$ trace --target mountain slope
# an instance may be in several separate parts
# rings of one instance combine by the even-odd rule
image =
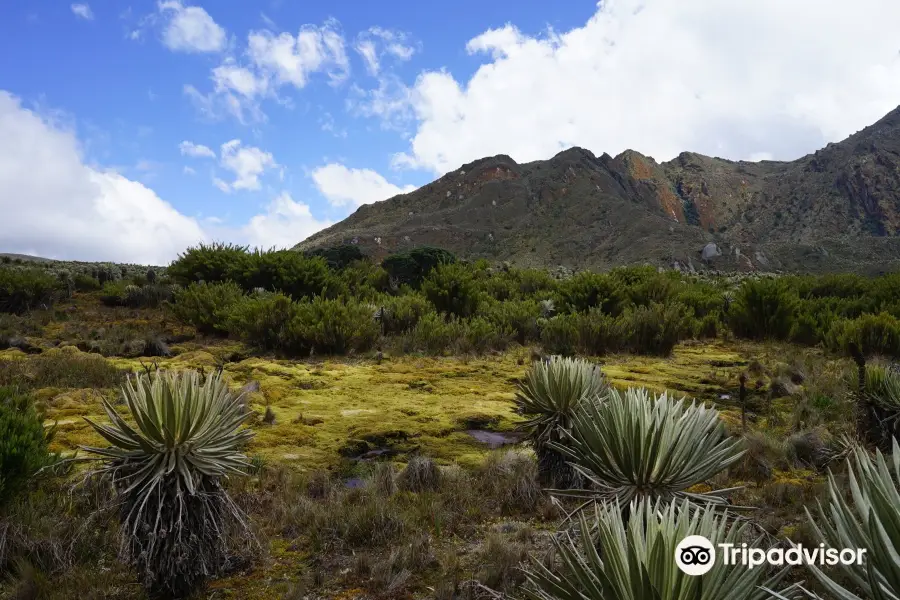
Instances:
[[[668,267],[755,270],[892,270],[900,267],[900,108],[848,139],[791,162],[734,162],[687,152],[663,164],[633,151],[597,157],[587,150],[573,147],[545,161],[518,164],[505,154],[474,161],[409,194],[362,207],[345,220],[308,238],[296,247],[302,249],[357,242],[365,251],[379,256],[405,248],[426,245],[441,246],[463,256],[506,260],[522,265],[608,268],[615,265],[648,262]]]

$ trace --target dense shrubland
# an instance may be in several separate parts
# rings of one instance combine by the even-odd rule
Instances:
[[[205,334],[232,336],[263,349],[290,355],[363,352],[375,347],[434,354],[504,349],[509,343],[542,345],[547,353],[600,355],[623,352],[666,356],[682,339],[730,336],[759,340],[782,340],[848,354],[856,346],[866,355],[900,356],[900,274],[869,278],[853,275],[797,276],[752,276],[741,279],[711,278],[658,271],[650,266],[619,268],[606,273],[582,272],[560,280],[543,270],[490,266],[486,261],[462,262],[442,249],[420,248],[391,256],[376,264],[361,254],[356,246],[342,246],[309,253],[253,250],[228,244],[201,245],[188,249],[164,270],[100,265],[53,271],[37,266],[0,266],[0,311],[14,314],[52,305],[54,299],[80,292],[98,292],[105,305],[132,308],[170,307],[175,318]]]

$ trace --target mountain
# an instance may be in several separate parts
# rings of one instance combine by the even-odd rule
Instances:
[[[474,161],[412,192],[359,208],[353,215],[297,244],[303,250],[355,242],[366,252],[379,257],[406,248],[427,245],[443,247],[459,255],[509,261],[522,266],[554,266],[606,268],[624,264],[645,263],[687,269],[883,272],[900,268],[900,106],[872,126],[795,161],[737,162],[686,152],[663,164],[630,149],[615,157],[594,154],[582,148],[570,148],[547,160],[519,164],[504,154]]]

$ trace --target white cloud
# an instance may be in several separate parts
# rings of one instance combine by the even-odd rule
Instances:
[[[220,152],[220,163],[223,168],[232,172],[236,179],[230,184],[218,179],[214,180],[214,184],[224,191],[245,190],[257,190],[261,188],[259,178],[266,170],[278,167],[272,154],[255,147],[241,147],[241,140],[235,139],[222,144]]]
[[[384,74],[377,79],[379,84],[377,88],[366,90],[354,85],[346,101],[347,109],[356,116],[376,117],[380,119],[383,128],[404,131],[415,118],[413,90],[405,85],[398,77],[392,74]]]
[[[247,64],[241,64],[233,57],[229,57],[211,71],[210,77],[213,83],[213,90],[205,95],[192,85],[184,85],[184,91],[201,114],[216,119],[229,114],[243,124],[267,120],[260,105],[264,99],[273,99],[288,107],[291,103],[289,98],[279,97],[278,93],[281,86],[305,87],[314,73],[326,73],[331,84],[336,85],[349,78],[349,66],[344,39],[335,20],[330,20],[321,26],[307,25],[301,28],[296,36],[286,32],[276,34],[269,30],[250,31],[244,55]]]
[[[94,260],[166,265],[186,248],[201,241],[223,240],[263,247],[291,247],[306,237],[333,223],[314,218],[308,205],[295,201],[285,192],[275,197],[262,212],[237,225],[227,226],[218,216],[208,216],[202,222],[181,213],[145,185],[128,179],[119,173],[86,164],[77,138],[72,130],[61,125],[58,114],[38,112],[24,108],[16,97],[0,89],[0,138],[8,142],[0,145],[0,212],[5,216],[0,222],[0,236],[3,251],[74,260]],[[188,166],[184,173],[193,173]]]
[[[0,146],[0,210],[5,216],[0,222],[0,237],[5,251],[33,254],[54,258],[89,260],[110,260],[156,264],[166,264],[187,246],[205,239],[205,234],[195,220],[180,213],[143,184],[128,179],[118,173],[85,164],[75,135],[50,118],[22,107],[18,99],[6,92],[0,91],[0,138],[6,142]]]
[[[190,176],[196,175],[196,170],[191,167],[187,166],[183,166],[183,173],[186,175],[192,175]]]
[[[70,5],[71,10],[74,14],[80,18],[87,20],[94,20],[94,15],[89,5],[85,3],[75,3]]]
[[[344,39],[338,28],[337,21],[329,20],[322,26],[307,25],[301,28],[296,37],[286,31],[276,35],[268,30],[253,31],[248,36],[247,54],[259,70],[273,77],[277,84],[290,84],[298,88],[306,87],[310,74],[323,71],[327,72],[333,83],[343,82],[349,76],[349,61],[346,53]]]
[[[311,213],[309,206],[293,200],[288,193],[283,192],[272,201],[268,206],[265,213],[254,216],[246,226],[242,228],[240,237],[250,246],[268,249],[272,247],[281,248],[289,248],[318,231],[330,226],[333,222],[317,220]]]
[[[378,27],[373,27],[359,34],[354,47],[363,59],[370,74],[374,76],[378,75],[381,69],[381,60],[384,55],[389,55],[401,61],[407,61],[415,54],[416,48],[407,42],[408,37],[405,33]]]
[[[313,180],[317,188],[332,206],[358,206],[386,199],[400,194],[412,192],[416,187],[411,185],[400,187],[389,182],[378,173],[370,169],[361,169],[349,168],[342,164],[336,163],[330,163],[316,169],[312,173]]]
[[[216,156],[215,152],[210,148],[204,145],[196,144],[188,140],[180,142],[179,149],[182,155],[198,158],[215,158]]]
[[[585,26],[532,38],[510,25],[485,32],[468,42],[467,51],[485,62],[468,80],[458,80],[446,71],[422,72],[413,85],[406,103],[415,113],[416,129],[408,150],[394,162],[442,173],[482,156],[505,153],[520,161],[546,158],[574,144],[613,155],[629,147],[665,161],[685,149],[739,160],[766,151],[777,159],[792,159],[852,133],[882,116],[900,102],[900,49],[896,42],[896,23],[900,21],[900,3],[890,0],[859,0],[851,4],[834,0],[763,0],[739,2],[712,0],[604,0]],[[399,110],[390,102],[382,102],[380,111],[390,116]]]
[[[158,3],[159,13],[167,20],[162,35],[162,41],[170,50],[177,51],[203,53],[224,51],[227,42],[225,30],[215,22],[211,16],[202,8],[197,6],[184,6],[179,0],[165,0]]]

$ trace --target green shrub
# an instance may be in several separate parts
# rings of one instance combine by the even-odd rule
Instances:
[[[103,285],[100,298],[102,303],[107,306],[124,306],[126,297],[130,290],[128,288],[136,287],[123,281],[109,281]]]
[[[360,260],[343,267],[338,274],[338,279],[346,290],[357,299],[365,301],[376,301],[381,294],[389,291],[390,287],[388,274],[381,266],[368,260]]]
[[[636,354],[645,354],[665,356],[669,355],[676,344],[681,340],[691,336],[693,332],[694,322],[688,309],[680,303],[660,304],[652,303],[647,306],[639,306],[629,309],[619,317],[622,335],[629,349]]]
[[[270,251],[256,251],[248,255],[245,269],[236,281],[242,285],[245,291],[251,291],[260,288],[270,291],[279,291],[297,300],[331,292],[330,286],[334,286],[338,283],[323,257],[308,257],[301,253],[293,250]]]
[[[305,252],[304,254],[310,257],[320,257],[324,259],[329,267],[336,271],[342,270],[357,261],[363,261],[366,257],[359,247],[353,244],[342,244],[334,247],[323,248]]]
[[[43,306],[49,308],[52,304],[59,285],[58,280],[43,270],[30,268],[25,269],[5,267],[0,269],[0,312],[20,314]]]
[[[599,356],[620,351],[625,347],[627,333],[624,326],[629,313],[616,318],[604,312],[599,308],[594,308],[584,314],[574,315],[577,329],[579,333],[578,340],[578,349],[585,354]]]
[[[679,302],[693,310],[694,314],[698,319],[702,319],[707,316],[712,315],[718,317],[723,313],[725,302],[725,297],[723,293],[709,285],[693,283],[681,290],[674,296],[673,300]]]
[[[401,336],[396,342],[403,352],[420,352],[432,355],[441,355],[448,351],[455,354],[474,353],[482,353],[492,350],[502,350],[506,348],[514,335],[511,330],[499,327],[482,318],[474,318],[468,321],[452,317],[447,318],[432,312],[424,315],[414,327]]]
[[[202,244],[189,248],[182,254],[168,267],[167,272],[170,278],[178,284],[185,286],[191,283],[202,282],[210,283],[230,281],[239,281],[246,269],[250,260],[247,247],[222,243]]]
[[[674,278],[679,276],[677,272],[661,274],[649,267],[641,277],[631,281],[626,289],[628,297],[632,304],[639,306],[644,306],[657,303],[667,303],[674,300],[681,290],[680,280]]]
[[[466,321],[462,322],[462,336],[456,346],[456,353],[474,353],[479,354],[491,351],[501,351],[507,348],[513,338],[514,332],[508,327],[492,323],[482,318],[477,317]]]
[[[581,334],[579,330],[581,320],[579,315],[558,315],[542,321],[540,339],[542,348],[547,353],[554,355],[571,356],[577,353],[581,343]]]
[[[542,312],[539,302],[535,300],[510,300],[512,301],[485,303],[479,310],[480,314],[488,321],[500,328],[512,331],[517,342],[524,345],[528,341],[540,339],[540,329],[537,322],[541,318]]]
[[[379,309],[383,308],[382,323],[385,334],[390,335],[403,333],[415,327],[421,318],[428,313],[433,313],[433,308],[426,298],[416,292],[393,297],[383,297],[377,303]]]
[[[242,290],[238,285],[232,282],[205,283],[193,283],[184,288],[175,291],[171,305],[174,315],[180,320],[196,327],[199,332],[210,334],[220,332],[224,330],[226,326],[225,322],[231,309],[242,297]]]
[[[887,313],[879,314],[866,314],[851,320],[846,319],[835,321],[827,336],[828,346],[832,349],[851,356],[854,345],[864,356],[881,355],[900,358],[900,320]]]
[[[333,300],[317,297],[297,304],[297,313],[289,324],[290,336],[301,345],[308,347],[316,353],[331,354],[343,354],[349,352],[361,352],[370,349],[378,339],[379,333],[378,325],[374,318],[374,307],[352,300]]]
[[[425,296],[435,307],[437,311],[464,318],[473,315],[479,303],[479,290],[472,271],[467,265],[459,263],[438,265],[425,279],[422,284],[422,291]]]
[[[78,273],[73,278],[75,290],[81,292],[93,292],[101,289],[100,282],[95,278],[83,273]]]
[[[627,303],[626,291],[620,280],[609,275],[590,272],[581,272],[559,284],[559,292],[564,310],[571,312],[585,312],[592,308],[598,308],[608,314],[618,315]]]
[[[299,312],[296,303],[282,293],[256,293],[240,298],[228,310],[224,326],[230,335],[237,337],[251,345],[264,350],[278,350],[289,353],[299,353],[303,351],[302,347],[295,345],[295,341],[291,336],[290,324]]]
[[[384,259],[381,265],[398,285],[409,285],[416,289],[429,273],[438,265],[456,263],[456,257],[451,253],[443,249],[430,247],[420,247],[406,252],[394,254]]]
[[[745,281],[739,289],[728,313],[729,325],[738,336],[756,339],[776,339],[783,340],[788,338],[799,308],[799,298],[789,281],[779,278],[766,278]]]
[[[128,411],[130,426],[109,401],[104,400],[103,406],[110,421],[106,426],[87,421],[110,445],[106,448],[84,448],[104,462],[100,472],[108,474],[116,489],[122,522],[122,554],[126,562],[136,568],[141,582],[151,597],[185,598],[203,586],[206,579],[219,573],[226,564],[228,534],[234,532],[249,535],[244,515],[227,494],[221,482],[227,475],[244,473],[250,462],[242,451],[253,434],[250,429],[240,427],[250,413],[242,398],[231,393],[225,380],[218,374],[210,376],[202,384],[198,373],[157,371],[153,376],[137,376],[122,389],[124,404]]]
[[[48,450],[48,437],[45,433],[42,419],[28,396],[11,387],[0,387],[0,508],[13,496],[17,493],[37,470],[51,462],[51,456]]]
[[[121,382],[123,374],[118,368],[100,356],[82,353],[71,347],[50,349],[42,353],[12,360],[0,360],[0,386],[17,385],[25,389],[58,388],[78,389],[83,388],[110,388],[118,386]]]

